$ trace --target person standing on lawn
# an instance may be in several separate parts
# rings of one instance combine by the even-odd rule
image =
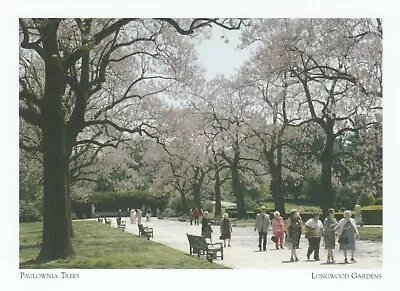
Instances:
[[[279,212],[277,211],[274,212],[274,217],[272,221],[272,228],[273,234],[275,237],[275,243],[276,249],[279,249],[279,246],[283,249],[284,236],[285,226],[283,218],[281,217]]]
[[[323,224],[324,226],[324,239],[325,249],[327,249],[327,262],[328,264],[332,263],[336,263],[335,262],[333,254],[333,250],[335,249],[335,232],[338,225],[338,223],[335,217],[335,212],[333,208],[329,208],[331,209],[328,209],[328,215],[325,219]]]
[[[228,213],[224,213],[223,217],[220,223],[221,238],[224,242],[224,247],[226,247],[226,240],[228,240],[228,247],[231,247],[230,243],[231,239],[232,228],[231,225],[231,221],[230,221]]]
[[[266,209],[263,205],[261,208],[261,213],[257,214],[255,223],[254,230],[258,232],[259,236],[259,240],[258,245],[259,251],[261,251],[261,244],[264,252],[265,250],[266,252],[266,248],[267,238],[266,240],[267,235],[270,225],[270,220],[269,216],[266,212]]]
[[[351,251],[351,262],[355,262],[354,254],[356,249],[355,242],[356,237],[359,235],[355,220],[351,216],[351,211],[347,209],[344,213],[344,217],[339,221],[338,226],[338,232],[339,238],[340,250],[342,250],[344,254],[345,263],[348,263],[347,254],[348,251]]]
[[[309,244],[308,250],[307,253],[307,260],[310,260],[310,256],[314,251],[314,258],[315,262],[320,260],[319,253],[321,237],[324,231],[324,228],[322,223],[320,219],[318,218],[320,217],[319,213],[313,213],[313,217],[308,220],[305,225],[306,231],[306,236],[308,240]]]

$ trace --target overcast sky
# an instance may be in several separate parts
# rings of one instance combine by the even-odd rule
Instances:
[[[213,32],[212,37],[208,40],[204,40],[198,45],[197,49],[199,56],[198,62],[204,66],[206,70],[206,78],[209,80],[213,78],[218,74],[223,74],[227,77],[235,73],[235,70],[240,68],[240,66],[250,57],[250,49],[248,48],[242,50],[236,47],[240,44],[239,36],[240,38],[240,31],[233,31],[225,30],[220,27],[213,27]],[[230,42],[225,43],[225,39],[221,38],[224,34]]]

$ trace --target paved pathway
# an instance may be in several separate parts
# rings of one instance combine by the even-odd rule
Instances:
[[[233,227],[231,247],[224,248],[224,260],[217,259],[215,262],[237,269],[266,269],[270,268],[277,269],[281,268],[300,269],[319,269],[323,270],[336,269],[382,269],[383,244],[380,242],[364,241],[358,240],[356,243],[357,250],[355,255],[356,263],[344,264],[343,254],[336,248],[334,255],[337,264],[325,264],[326,254],[322,240],[320,252],[321,261],[307,261],[306,256],[308,241],[302,237],[298,251],[299,262],[290,262],[290,249],[284,249],[276,250],[274,244],[270,239],[271,233],[268,234],[267,251],[263,252],[258,252],[258,234],[254,231],[253,227]],[[200,225],[191,225],[187,222],[172,221],[165,219],[159,220],[156,218],[152,217],[150,222],[142,221],[145,226],[154,227],[154,236],[153,240],[187,253],[189,252],[189,245],[187,240],[186,233],[200,235]],[[131,225],[129,221],[126,217],[127,227],[126,231],[136,234],[138,234],[138,228],[136,224]],[[217,242],[220,234],[218,226],[213,226],[213,242]],[[111,225],[116,226],[116,221],[113,217]]]

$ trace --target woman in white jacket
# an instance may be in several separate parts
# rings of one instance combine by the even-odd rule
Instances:
[[[355,238],[358,237],[358,231],[355,220],[351,216],[351,211],[347,209],[344,213],[344,217],[339,221],[338,227],[338,231],[340,248],[344,253],[345,263],[348,263],[347,254],[348,251],[351,251],[351,261],[355,263],[354,255],[356,247],[355,246]]]

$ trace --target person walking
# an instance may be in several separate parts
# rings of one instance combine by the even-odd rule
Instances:
[[[299,214],[297,210],[293,209],[290,213],[290,215],[288,223],[288,240],[291,244],[291,256],[290,261],[299,261],[296,250],[299,248],[299,244],[302,231],[302,227],[303,223]]]
[[[130,218],[131,224],[135,224],[136,222],[136,212],[134,208],[133,207],[130,211]]]
[[[121,224],[122,218],[121,209],[119,209],[117,213],[116,222],[117,222],[117,226],[118,228]]]
[[[338,226],[338,232],[339,238],[340,250],[342,250],[344,254],[345,263],[348,263],[347,254],[348,251],[351,251],[351,262],[355,262],[354,254],[356,247],[355,243],[355,239],[359,235],[355,220],[351,216],[351,210],[347,210],[343,212],[344,217],[339,221]]]
[[[325,249],[327,249],[327,264],[334,263],[335,263],[334,257],[333,255],[333,251],[335,248],[335,232],[337,228],[338,224],[338,223],[335,217],[335,212],[333,208],[329,208],[331,209],[328,209],[328,215],[324,220],[323,227],[324,225],[324,241]]]
[[[281,217],[279,212],[277,211],[274,212],[274,217],[272,221],[272,228],[273,234],[275,237],[275,245],[276,249],[279,249],[279,245],[281,249],[283,249],[285,226],[283,218]]]
[[[191,208],[189,211],[190,223],[191,226],[193,223],[194,218],[193,211]]]
[[[151,214],[151,209],[149,208],[147,208],[146,215],[146,222],[150,222]]]
[[[310,260],[310,256],[314,251],[314,258],[315,262],[320,260],[319,253],[321,237],[324,231],[324,228],[322,223],[320,219],[318,218],[320,217],[319,213],[313,213],[313,217],[308,220],[305,225],[306,231],[306,238],[308,239],[309,245],[307,253],[307,260]]]
[[[226,240],[228,240],[228,247],[231,247],[230,243],[231,239],[232,228],[231,225],[231,221],[230,221],[228,213],[224,213],[223,217],[220,223],[220,226],[221,238],[224,242],[224,247],[226,247]]]
[[[259,251],[261,251],[261,247],[262,245],[263,251],[266,251],[266,247],[267,239],[266,240],[267,235],[270,225],[270,219],[268,214],[266,214],[266,209],[263,205],[261,208],[261,213],[257,214],[254,229],[256,231],[258,231],[259,236],[258,245]]]
[[[194,223],[195,225],[199,225],[199,218],[200,212],[198,208],[196,207],[193,211]]]
[[[138,225],[142,224],[142,210],[139,208],[137,211],[137,221]]]
[[[206,211],[204,211],[201,226],[201,236],[206,237],[204,238],[209,238],[211,243],[212,243],[212,235],[211,237],[212,232],[211,223],[208,217],[208,212]]]

